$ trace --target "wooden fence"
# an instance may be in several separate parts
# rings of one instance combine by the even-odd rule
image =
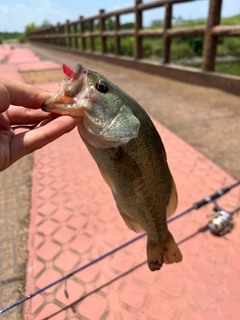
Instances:
[[[205,84],[207,78],[208,85],[224,87],[224,89],[231,88],[239,93],[240,89],[240,77],[233,77],[225,75],[218,76],[210,71],[214,71],[218,37],[235,36],[240,37],[240,26],[220,26],[222,0],[209,0],[209,8],[207,20],[205,25],[184,28],[172,29],[172,11],[173,5],[185,2],[191,2],[195,0],[161,0],[143,4],[142,0],[135,0],[135,6],[111,12],[100,11],[98,15],[87,18],[80,16],[79,20],[73,21],[68,20],[64,23],[42,29],[32,31],[28,35],[30,41],[80,53],[89,57],[99,58],[112,63],[118,63],[145,71],[149,72],[160,73],[161,75],[175,78],[179,80],[194,82],[198,84]],[[175,37],[193,37],[196,36],[204,36],[204,44],[202,56],[203,60],[201,70],[202,72],[190,70],[189,68],[177,67],[170,65],[171,39]],[[142,61],[142,41],[144,37],[163,37],[163,53],[162,64],[158,66],[150,62]],[[165,15],[164,24],[162,29],[144,29],[142,21],[143,13],[146,10],[165,6]],[[134,37],[134,55],[133,59],[126,59],[121,54],[121,38],[130,36]],[[133,13],[135,17],[134,29],[130,30],[121,30],[120,20],[120,16],[128,13]],[[115,55],[108,55],[106,42],[108,37],[114,38],[115,42]],[[112,31],[106,30],[106,20],[111,17],[115,22],[115,30]],[[96,52],[94,42],[95,37],[99,37],[101,41],[101,52]],[[90,40],[90,51],[86,44],[86,39]],[[98,20],[98,30],[95,30],[94,24]],[[196,74],[199,79],[196,81]],[[206,71],[208,75],[206,78]]]

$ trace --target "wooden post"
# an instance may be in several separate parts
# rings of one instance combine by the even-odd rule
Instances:
[[[62,28],[61,23],[58,23],[58,34],[59,36],[58,41],[58,45],[63,46],[63,38],[61,37],[62,33]]]
[[[165,7],[165,17],[164,26],[163,45],[163,63],[169,63],[170,61],[170,54],[171,42],[171,38],[167,36],[167,35],[166,31],[171,28],[172,24],[172,5],[170,4],[166,4]]]
[[[93,53],[95,48],[94,43],[94,38],[91,34],[90,39],[90,48]],[[94,21],[92,18],[89,22],[90,29],[90,33],[92,33],[94,30]]]
[[[82,50],[85,51],[86,49],[86,44],[85,37],[83,37],[85,29],[84,24],[84,20],[83,22],[84,17],[82,16],[80,16],[80,24],[81,34],[82,46]]]
[[[48,33],[49,37],[48,42],[50,44],[52,44],[51,31],[50,27],[48,30]]]
[[[138,10],[138,5],[142,3],[142,0],[135,0],[135,40],[134,53],[134,57],[136,61],[142,57],[142,39],[138,34],[138,32],[141,28],[142,30],[142,11],[140,10]]]
[[[64,32],[64,27],[62,24],[60,27],[60,34],[62,37],[60,39],[61,46],[64,46],[65,42],[65,40],[63,36]]]
[[[215,26],[220,24],[221,14],[222,0],[209,0],[209,8],[206,31],[204,38],[203,59],[202,70],[205,71],[214,71],[215,65],[215,61],[217,49],[217,42],[218,38],[213,36],[212,33],[212,28]]]
[[[47,30],[43,31],[45,35],[49,35],[49,31],[46,27],[45,29]],[[46,38],[44,39],[46,39],[46,43],[49,44],[49,42],[50,38],[48,37]]]
[[[115,53],[116,55],[120,55],[121,53],[120,38],[118,35],[115,38]],[[120,29],[120,20],[119,15],[118,13],[115,17],[115,31],[119,31]]]
[[[107,37],[103,36],[103,32],[105,31],[105,17],[104,19],[103,15],[105,12],[104,8],[103,10],[102,8],[99,13],[100,15],[99,24],[100,22],[100,30],[101,36],[100,34],[101,40],[101,48],[102,54],[105,54],[106,52],[106,38]]]
[[[60,24],[58,21],[57,26],[56,33],[57,37],[55,42],[56,42],[57,45],[60,45],[60,41],[61,42],[59,37],[60,31]]]
[[[65,30],[66,34],[65,43],[66,47],[71,48],[71,38],[69,37],[70,31],[70,20],[66,20]]]
[[[78,32],[77,27],[77,23],[75,23],[74,26],[74,34],[75,32],[74,41],[74,48],[77,49],[78,49],[78,37],[76,36],[77,30]]]
[[[55,25],[52,29],[52,36],[55,36],[51,38],[51,43],[52,45],[56,45],[56,37],[55,39],[56,32],[56,27]]]

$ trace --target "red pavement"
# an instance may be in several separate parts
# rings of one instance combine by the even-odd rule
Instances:
[[[33,154],[35,158],[33,175],[31,219],[29,234],[29,255],[26,294],[31,293],[83,265],[136,236],[132,231],[128,230],[118,213],[110,191],[103,181],[94,162],[88,153],[76,130],[75,130]],[[190,238],[180,245],[183,256],[183,262],[175,265],[164,265],[161,271],[152,273],[145,264],[129,274],[86,298],[76,305],[76,314],[69,308],[52,319],[105,319],[109,320],[116,319],[183,320],[187,319],[196,320],[221,319],[238,320],[240,312],[240,253],[239,246],[240,238],[239,215],[235,214],[234,219],[236,225],[232,232],[221,238],[216,237],[206,231]],[[29,300],[25,305],[25,319],[43,319],[124,272],[146,260],[145,238],[75,275],[66,281],[51,288]],[[178,212],[190,207],[192,203],[235,181],[218,167],[161,125],[154,121],[166,147],[169,163],[178,188],[179,200]],[[207,223],[206,214],[211,213],[212,204],[198,211],[194,211],[168,225],[177,242],[191,235]],[[12,69],[11,78],[18,80],[18,69],[28,70],[27,55],[31,61],[37,58],[29,49],[15,48],[10,54],[8,62],[9,70],[16,64],[18,68]],[[219,204],[231,210],[239,206],[240,188],[236,188],[220,200]],[[41,85],[41,87],[53,92],[59,89],[58,83]],[[63,293],[66,286],[70,297],[68,298]],[[29,63],[30,70],[34,64]],[[0,57],[3,50],[0,46]]]

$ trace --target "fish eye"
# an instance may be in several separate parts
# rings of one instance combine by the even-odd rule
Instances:
[[[107,93],[108,92],[108,88],[107,84],[103,81],[99,81],[96,85],[96,88],[99,92],[103,93]]]

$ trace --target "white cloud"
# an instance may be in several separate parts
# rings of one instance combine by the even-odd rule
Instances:
[[[31,12],[32,10],[32,9],[23,4],[18,4],[12,8],[12,12],[18,13],[23,12]]]
[[[64,12],[64,8],[62,8],[58,5],[48,0],[44,0],[40,2],[38,1],[33,1],[39,6],[35,9],[38,11],[42,11],[44,13],[48,14],[57,15],[61,13],[62,12]]]

